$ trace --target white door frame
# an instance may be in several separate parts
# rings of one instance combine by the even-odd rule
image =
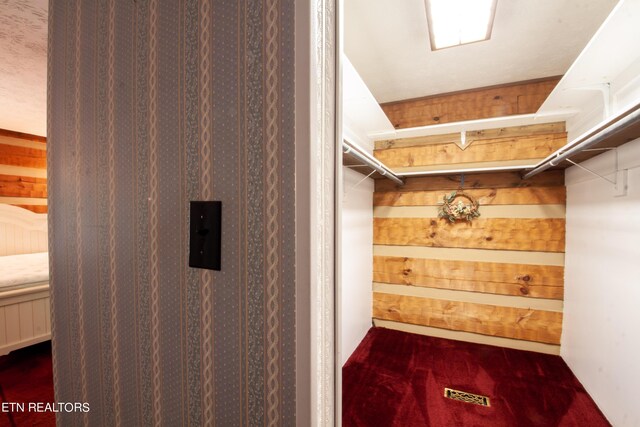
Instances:
[[[339,228],[337,188],[340,182],[337,176],[341,152],[337,136],[341,135],[340,104],[340,90],[336,76],[340,75],[338,24],[341,14],[336,6],[342,3],[338,0],[295,0],[296,12],[296,106],[296,333],[297,374],[296,385],[296,403],[297,425],[319,427],[340,425],[340,374],[337,353],[336,303],[339,263],[336,233]]]

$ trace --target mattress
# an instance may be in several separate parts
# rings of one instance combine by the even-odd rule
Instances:
[[[48,282],[49,278],[48,252],[42,252],[40,253],[25,254],[5,256],[0,257],[0,291],[37,283]]]

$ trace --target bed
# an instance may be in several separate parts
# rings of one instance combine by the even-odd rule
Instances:
[[[14,350],[44,341],[49,340],[51,331],[50,318],[47,237],[47,215],[34,213],[25,209],[0,203],[0,355],[4,355]]]

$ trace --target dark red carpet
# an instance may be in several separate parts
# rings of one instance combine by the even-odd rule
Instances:
[[[25,403],[25,412],[4,412],[0,410],[0,426],[55,426],[55,414],[51,412],[30,412],[26,411],[28,402],[54,402],[54,398],[50,341],[14,351],[5,356],[0,357],[0,402],[18,402]]]
[[[428,337],[380,328],[372,328],[343,368],[343,426],[373,427],[452,426],[604,426],[610,425],[568,367],[560,357],[530,352]],[[455,401],[444,397],[444,387],[490,397],[490,407]]]

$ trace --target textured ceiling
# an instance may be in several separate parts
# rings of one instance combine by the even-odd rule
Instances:
[[[499,84],[564,74],[615,5],[618,0],[498,0],[491,40],[432,52],[430,48],[424,0],[344,0],[345,52],[377,100],[382,103]]]
[[[47,20],[48,0],[0,0],[0,128],[44,136],[46,135],[46,84],[47,62]]]

